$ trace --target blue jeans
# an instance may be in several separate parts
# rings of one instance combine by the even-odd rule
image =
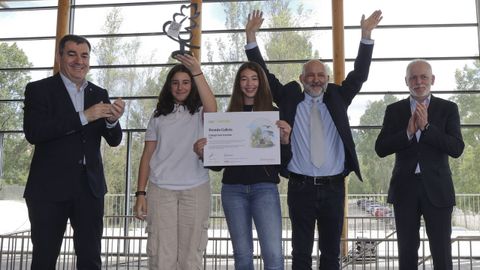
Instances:
[[[277,185],[273,183],[259,183],[254,185],[230,184],[223,184],[221,192],[222,202],[233,247],[235,264],[235,269],[242,270],[253,270],[253,251],[252,218],[254,222],[259,241],[264,264],[264,269],[268,270],[279,269],[284,269],[281,238],[282,234],[281,213],[279,196]]]

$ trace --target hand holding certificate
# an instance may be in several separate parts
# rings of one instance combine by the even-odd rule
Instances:
[[[278,111],[270,111],[268,112],[240,112],[218,113],[204,113],[204,134],[208,142],[205,146],[204,151],[204,166],[210,166],[254,165],[271,165],[280,164],[280,133],[276,123],[280,117]]]

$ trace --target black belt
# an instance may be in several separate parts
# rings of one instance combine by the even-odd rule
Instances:
[[[336,175],[330,176],[311,176],[303,175],[291,172],[290,171],[290,175],[289,179],[296,181],[301,181],[309,183],[313,185],[324,185],[329,184],[333,182],[343,181],[344,178],[342,173]]]

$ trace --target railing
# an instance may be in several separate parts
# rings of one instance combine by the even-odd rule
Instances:
[[[385,196],[381,195],[370,196],[349,195],[348,221],[348,237],[341,240],[346,242],[347,251],[342,252],[341,265],[343,269],[398,269],[398,255],[395,226],[392,216],[375,216],[371,214],[372,210],[361,201],[369,201],[384,202]],[[131,216],[106,216],[104,234],[102,241],[102,257],[104,269],[147,269],[146,241],[145,224]],[[212,208],[209,232],[209,239],[204,256],[204,269],[233,269],[233,253],[226,224],[218,195],[213,195],[212,200]],[[480,229],[471,227],[479,224],[478,222],[454,223],[452,238],[452,250],[454,269],[480,269]],[[0,269],[10,270],[29,269],[30,265],[32,245],[30,241],[30,231],[23,231],[5,235],[0,235]],[[457,199],[457,208],[454,212],[454,218],[461,221],[478,219],[478,207],[479,195],[472,196],[460,195]],[[74,253],[71,228],[68,226],[57,265],[57,269],[75,269],[75,257]],[[291,268],[291,228],[289,218],[283,217],[283,247],[286,270]],[[428,240],[422,226],[421,233],[421,245],[419,251],[419,269],[433,269],[429,251]],[[254,245],[255,265],[256,269],[263,269],[258,240],[254,231]],[[316,253],[313,257],[314,267],[318,261],[318,248],[314,246]],[[117,197],[108,195],[105,203],[112,203]],[[285,207],[286,196],[282,196],[282,208]],[[459,207],[469,210],[468,218],[462,217],[468,212]]]

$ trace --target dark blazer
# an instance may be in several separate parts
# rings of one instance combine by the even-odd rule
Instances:
[[[347,110],[353,99],[360,90],[363,84],[367,80],[373,49],[373,45],[368,45],[361,43],[354,65],[354,70],[349,73],[341,85],[329,83],[325,94],[323,100],[327,107],[344,145],[345,153],[345,167],[344,176],[348,175],[353,170],[361,181],[362,179],[357,156],[347,114]],[[248,59],[261,65],[267,75],[272,93],[274,101],[280,109],[280,118],[285,120],[291,125],[293,129],[297,105],[304,100],[304,94],[299,84],[295,80],[284,85],[272,74],[269,71],[262,56],[258,47],[254,48],[246,51]]]
[[[107,192],[100,149],[101,137],[105,139],[110,146],[118,146],[122,139],[122,131],[119,123],[113,128],[107,129],[105,119],[99,119],[82,127],[79,115],[75,109],[65,86],[59,74],[50,77],[30,83],[26,86],[24,106],[24,121],[23,125],[25,136],[29,143],[36,145],[24,194],[25,198],[37,200],[60,201],[71,199],[77,194],[81,187],[81,178],[84,168],[83,161],[85,156],[86,166],[86,172],[92,194],[99,199]],[[84,109],[100,102],[110,103],[107,91],[89,82],[85,90],[85,96]]]
[[[406,131],[411,113],[409,97],[387,106],[382,128],[376,141],[375,148],[376,153],[382,157],[395,153],[395,163],[392,174],[388,195],[388,203],[395,203],[408,197],[409,191],[408,179],[411,179],[417,164],[419,162],[424,185],[428,198],[432,204],[438,207],[446,207],[455,205],[455,194],[448,160],[449,156],[456,158],[462,154],[464,147],[464,143],[461,135],[459,114],[457,105],[452,102],[432,96],[428,108],[428,129],[422,133],[418,142],[415,136],[409,141]]]

